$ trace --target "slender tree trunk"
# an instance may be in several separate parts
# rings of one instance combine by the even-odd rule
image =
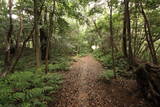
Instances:
[[[13,1],[12,0],[8,0],[9,12],[9,22],[10,26],[9,24],[9,29],[6,39],[6,46],[5,55],[5,59],[4,64],[5,62],[5,69],[4,67],[5,71],[9,71],[8,70],[11,64],[11,58],[12,60],[11,55],[11,46],[12,48],[11,44],[12,45],[11,43],[12,39],[11,41],[13,31],[13,27],[12,14]]]
[[[129,0],[124,0],[125,8],[125,15],[126,19],[125,17],[126,23],[126,34],[128,38],[128,61],[130,65],[133,65],[134,63],[133,55],[132,48],[132,39],[131,32],[130,21],[130,17],[129,4]]]
[[[45,65],[45,73],[48,73],[48,66],[49,54],[49,38],[47,38],[47,46],[46,50],[45,63],[46,67]]]
[[[96,32],[94,33],[97,33],[98,36],[101,40],[102,36],[101,32],[98,28],[95,20],[93,20],[93,23],[95,27]],[[102,41],[100,44],[100,48],[101,48],[104,53],[105,51],[105,50],[103,46],[104,42]]]
[[[135,19],[134,21],[135,23],[135,31],[134,42],[133,47],[134,45],[134,57],[136,57],[136,54],[138,50],[136,47],[137,45],[136,46],[137,41],[138,31],[138,13],[137,15],[138,11],[138,4],[139,3],[135,2],[135,11],[134,15]]]
[[[112,53],[112,65],[115,79],[116,77],[116,72],[115,65],[115,61],[114,48],[114,41],[113,37],[114,39],[113,32],[113,27],[112,14],[112,10],[113,12],[112,7],[112,0],[110,0],[110,37],[111,41]]]
[[[33,36],[34,30],[35,32],[35,26],[34,26],[31,31],[27,38],[24,40],[21,48],[19,46],[19,50],[15,58],[15,60],[11,65],[7,72],[3,73],[2,76],[5,76],[9,73],[13,73],[18,62],[22,55],[23,51],[25,48],[26,44]],[[42,11],[43,5],[42,5],[40,9],[40,11],[38,15],[40,16]],[[39,18],[38,19],[39,21]]]
[[[9,72],[13,73],[16,66],[19,60],[22,55],[22,54],[27,42],[28,42],[31,37],[33,33],[35,28],[33,26],[33,28],[30,33],[28,37],[23,41],[23,44],[20,50],[19,50],[14,62],[14,64],[13,62],[10,68],[8,74]]]
[[[39,69],[40,65],[40,42],[39,35],[38,31],[39,33],[38,26],[38,0],[34,0],[34,27],[35,29],[34,34],[35,32],[34,36],[35,46],[35,51],[36,63],[37,71]]]
[[[96,32],[101,39],[102,37],[100,30],[98,28],[95,20],[93,20],[94,25],[96,30]]]
[[[45,60],[46,54],[47,45],[48,35],[48,26],[45,25],[48,25],[47,20],[47,7],[45,7],[44,15],[45,16],[41,18],[41,22],[40,23],[44,25],[41,29],[40,27],[40,39],[41,49],[40,47],[41,53],[41,60]]]
[[[126,22],[127,24],[126,19],[126,6],[124,4],[124,12],[123,25],[123,39],[122,37],[123,41],[122,44],[123,53],[126,58],[128,57],[127,48],[127,41],[126,28]],[[124,2],[125,2],[125,1],[124,0]]]
[[[27,38],[23,41],[22,47],[19,50],[15,58],[14,62],[11,64],[10,67],[8,68],[7,72],[2,73],[0,76],[6,76],[8,73],[13,73],[15,69],[16,66],[20,58],[22,56],[22,54],[27,42],[31,39],[31,37],[33,37],[33,34],[35,30],[35,25],[32,29],[31,31]],[[40,11],[38,15],[40,16],[41,15],[42,9],[43,8],[43,3],[40,9]],[[38,19],[39,20],[39,18]],[[24,33],[24,32],[23,32]],[[23,35],[24,35],[24,34]]]
[[[49,51],[50,45],[50,40],[52,36],[53,32],[53,28],[54,22],[53,18],[55,13],[55,0],[53,2],[53,6],[52,11],[49,15],[49,24],[50,22],[49,27],[49,33],[47,39],[47,46],[46,51],[45,64],[46,65],[45,68],[45,73],[48,73],[48,62],[50,55]],[[51,50],[50,49],[50,51],[51,51]]]
[[[20,43],[20,37],[22,34],[23,29],[23,25],[22,21],[23,23],[22,12],[20,10],[19,15],[19,23],[20,21],[19,26],[20,26],[19,30],[19,34],[17,35],[16,42],[16,53],[18,51],[20,46],[19,47]]]
[[[145,26],[144,24],[146,39],[149,47],[151,58],[152,56],[152,60],[154,64],[158,64],[157,56],[156,53],[153,40],[152,37],[152,35],[149,22],[145,12],[143,8],[143,6],[141,2],[140,3],[140,8],[142,9],[140,9],[144,19],[144,22]]]

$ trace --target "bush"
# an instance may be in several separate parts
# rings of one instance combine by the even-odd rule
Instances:
[[[98,60],[101,56],[105,55],[98,49],[97,49],[93,51],[93,56],[97,58]]]
[[[112,58],[111,54],[105,54],[103,53],[98,49],[94,51],[93,54],[95,58],[101,62],[102,62],[103,66],[106,66],[110,68],[112,67]]]
[[[48,66],[49,71],[65,71],[69,70],[71,59],[70,57],[66,57],[62,56],[64,57],[60,56],[55,57],[57,58],[51,59],[49,63],[50,63]],[[24,71],[28,70],[34,72],[36,69],[34,65],[34,63],[36,62],[32,61],[33,60],[29,57],[28,56],[27,63],[25,61],[26,59],[25,58],[20,60],[17,66],[16,67],[16,71]],[[38,70],[43,71],[45,70],[45,64],[41,65],[40,69]]]
[[[107,66],[108,68],[112,68],[112,58],[111,51],[107,51],[109,52],[106,54],[105,54],[98,49],[94,51],[93,54],[95,58],[101,62],[102,62],[103,66]],[[125,69],[127,65],[127,63],[125,59],[123,58],[121,53],[119,52],[115,54],[115,64],[116,68],[120,69],[121,70]]]
[[[114,76],[114,72],[111,70],[106,70],[108,71],[104,71],[101,76],[103,79],[108,80],[112,79]]]
[[[61,75],[55,74],[48,74],[44,75],[43,73],[39,72],[35,73],[28,71],[26,72],[17,72],[13,74],[11,74],[6,77],[0,79],[0,106],[7,107],[16,107],[14,106],[26,107],[45,106],[47,105],[47,102],[51,100],[51,97],[48,95],[50,95],[56,91],[59,87],[59,85],[62,81],[62,79]]]
[[[54,64],[49,64],[49,71],[65,71],[69,70],[69,64],[64,62],[60,63]]]
[[[70,64],[70,63],[72,59],[68,57],[64,57],[60,56],[61,57],[55,57],[57,58],[53,60],[55,61],[50,63],[52,64],[49,64],[49,71],[65,71],[69,70]]]

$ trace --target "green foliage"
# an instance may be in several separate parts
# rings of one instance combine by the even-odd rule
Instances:
[[[69,64],[65,62],[61,62],[63,63],[51,64],[49,64],[49,71],[65,71],[69,70]]]
[[[14,107],[15,106],[26,107],[45,106],[47,105],[47,102],[51,100],[51,97],[49,95],[55,92],[59,87],[59,85],[62,81],[62,76],[57,74],[47,74],[45,75],[42,73],[41,72],[35,73],[28,71],[24,72],[17,72],[13,74],[6,76],[8,77],[2,78],[0,80],[0,87],[1,85],[0,92],[0,105],[4,106],[10,106]]]
[[[60,53],[56,52],[55,52],[53,57],[50,59],[49,63],[48,67],[49,65],[49,71],[65,71],[69,70],[71,59],[71,58],[65,55],[63,56],[58,54]],[[32,51],[34,50],[30,49],[32,50],[26,49],[24,55],[26,57],[21,58],[19,62],[16,67],[16,71],[27,71],[25,70],[32,72],[34,72],[36,70],[35,65],[34,67],[35,61],[33,59],[34,56],[32,55],[34,55]],[[45,64],[44,64],[39,68],[39,72],[40,71],[44,72],[45,70]]]
[[[103,11],[103,9],[99,7],[95,7],[91,9],[88,14],[90,16],[95,14],[96,13],[102,13]]]
[[[100,50],[98,49],[94,51],[93,54],[95,58],[101,62],[102,62],[103,66],[110,68],[112,68],[112,58],[111,51],[110,51],[106,54],[105,54]],[[123,58],[121,53],[119,52],[115,54],[115,64],[116,68],[120,69],[121,70],[125,69],[127,65],[127,63],[125,59]]]
[[[2,71],[2,69],[3,63],[4,62],[0,61],[0,67],[1,65],[0,70],[1,73]]]
[[[69,70],[71,60],[73,60],[69,57],[63,56],[57,56],[55,57],[53,63],[52,61],[50,65],[49,63],[49,71],[65,71]]]
[[[104,71],[101,76],[101,77],[107,80],[109,80],[113,78],[114,77],[114,73],[113,70],[106,70],[108,71]]]
[[[101,63],[105,66],[111,67],[112,65],[112,58],[111,54],[106,54],[106,55],[99,50],[98,49],[94,51],[93,54],[96,58],[97,59],[101,62],[103,62]]]
[[[89,54],[87,53],[80,53],[76,55],[79,57],[83,57]]]

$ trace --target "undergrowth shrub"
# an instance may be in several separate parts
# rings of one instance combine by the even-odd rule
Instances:
[[[60,63],[54,64],[49,64],[49,71],[65,71],[69,70],[69,64],[64,62]]]
[[[49,71],[65,71],[69,70],[70,64],[70,62],[73,60],[69,57],[63,56],[58,56],[52,59],[50,59],[48,67]],[[36,69],[34,65],[35,65],[35,61],[31,61],[34,59],[30,56],[25,57],[27,58],[22,58],[19,62],[16,67],[16,71],[24,71],[28,70],[34,72]],[[40,67],[39,71],[44,71],[45,69],[45,64],[44,64]]]
[[[58,74],[46,74],[39,72],[36,73],[29,71],[25,72],[17,72],[13,74],[8,75],[7,77],[1,78],[0,79],[0,107],[43,107],[47,106],[47,102],[51,100],[52,99],[50,95],[56,91],[59,87],[60,83],[62,83],[62,76]]]
[[[2,72],[2,69],[3,63],[4,62],[0,61],[0,72]]]
[[[70,64],[70,63],[72,59],[68,57],[57,57],[57,59],[56,59],[50,64],[49,65],[49,71],[65,71],[69,70]]]
[[[101,75],[102,78],[106,80],[109,80],[113,78],[114,77],[114,73],[113,70],[108,70],[104,71]]]
[[[109,68],[109,69],[112,68],[112,55],[110,50],[107,54],[105,54],[101,51],[98,49],[94,51],[93,54],[94,57],[101,62],[102,62],[103,66],[105,66]],[[123,58],[121,53],[119,52],[117,53],[115,53],[115,64],[116,68],[120,69],[121,70],[125,69],[127,65],[127,63],[125,59]]]
[[[87,53],[80,53],[76,55],[79,57],[83,57],[89,54]]]

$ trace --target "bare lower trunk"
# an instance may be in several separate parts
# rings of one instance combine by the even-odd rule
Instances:
[[[53,1],[53,6],[52,11],[49,16],[49,23],[50,21],[49,29],[49,33],[47,39],[47,46],[46,51],[45,64],[45,73],[48,73],[48,62],[50,55],[50,53],[51,49],[49,52],[50,44],[50,40],[52,36],[53,31],[54,33],[53,28],[54,22],[53,18],[55,11],[55,1]],[[54,30],[55,30],[55,29],[54,28]]]
[[[125,27],[126,32],[125,30],[126,35],[128,38],[128,61],[130,65],[133,65],[134,63],[133,55],[132,48],[132,39],[131,32],[130,21],[130,17],[129,4],[129,0],[124,0],[125,8],[125,16],[126,24],[125,25],[126,29]]]
[[[45,69],[45,73],[48,73],[48,65],[49,53],[49,40],[47,40],[47,46],[45,59],[45,65],[46,63]]]
[[[35,53],[36,61],[36,65],[37,71],[39,69],[40,65],[40,43],[38,29],[38,1],[36,0],[34,0],[34,22],[35,32],[34,36],[35,46]]]
[[[112,3],[110,3],[110,37],[111,41],[112,53],[112,65],[115,79],[116,77],[116,73],[115,64],[115,60],[114,49],[114,45],[113,32],[113,28],[112,15]],[[109,1],[112,2],[112,0]]]
[[[6,43],[5,58],[5,62],[4,60],[5,68],[4,66],[5,71],[9,71],[8,70],[11,64],[11,44],[12,46],[11,42],[13,29],[12,13],[12,9],[13,5],[12,0],[10,0],[8,1],[9,7],[9,22],[10,26],[9,24],[9,29],[6,39]]]
[[[32,35],[34,31],[34,27],[30,33],[30,34],[26,39],[26,41],[25,39],[21,48],[18,52],[16,58],[15,56],[15,61],[12,63],[8,69],[9,70],[1,75],[3,76],[5,76],[9,73],[13,73],[16,66],[20,58],[21,57],[26,44],[28,42]]]

